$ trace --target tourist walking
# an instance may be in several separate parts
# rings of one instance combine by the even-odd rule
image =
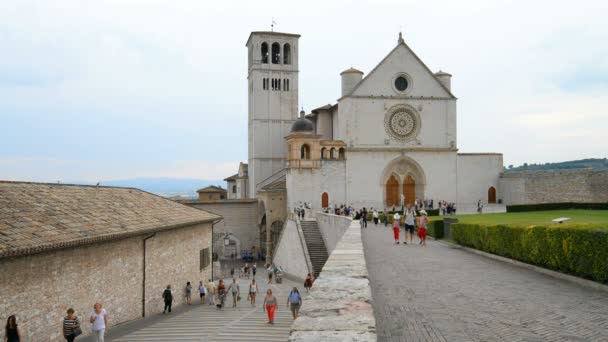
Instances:
[[[210,279],[209,279],[206,285],[207,296],[209,301],[209,305],[215,305],[215,301],[216,287],[214,282]]]
[[[78,318],[74,315],[75,311],[71,307],[67,311],[67,315],[63,321],[63,334],[65,339],[69,342],[73,342],[76,337],[83,333],[80,327],[80,322]]]
[[[221,302],[215,306],[219,309],[221,309],[223,308],[225,303],[226,289],[224,282],[222,279],[220,279],[217,287],[218,299]]]
[[[168,311],[170,314],[171,312],[173,297],[173,290],[171,289],[171,285],[167,285],[166,289],[163,292],[162,297],[164,300],[164,307],[163,314]]]
[[[291,310],[294,321],[298,316],[299,310],[301,306],[302,302],[302,298],[297,288],[298,287],[293,287],[289,294],[288,295],[287,304]]]
[[[268,323],[270,324],[274,324],[274,316],[275,312],[278,307],[278,303],[276,298],[272,293],[272,291],[273,290],[269,289],[266,291],[266,295],[264,299],[263,308],[264,311],[267,312],[268,318]]]
[[[240,286],[238,285],[236,277],[232,277],[232,282],[229,286],[228,291],[231,292],[233,301],[233,306],[231,307],[236,308],[237,306],[237,301],[240,300]]]
[[[310,289],[312,287],[313,283],[314,280],[312,275],[310,274],[312,273],[308,273],[305,280],[304,285],[305,288],[308,293]]]
[[[410,203],[409,205],[408,203],[405,213],[404,212],[405,218],[405,225],[404,244],[408,244],[407,243],[408,238],[411,244],[413,240],[414,229],[416,224],[415,218],[416,216],[416,212],[415,210]]]
[[[253,307],[255,305],[256,297],[258,293],[259,292],[257,283],[256,282],[253,278],[249,286],[249,291],[248,295],[250,303]]]
[[[3,341],[6,342],[22,342],[23,340],[23,336],[21,330],[18,326],[17,322],[16,317],[15,315],[12,315],[8,317],[7,322],[5,328],[5,335]]]
[[[418,234],[419,239],[420,237],[420,244],[424,246],[426,246],[426,237],[427,233],[428,217],[427,213],[425,210],[421,210],[423,211],[420,211],[421,217],[419,221]]]
[[[104,338],[105,332],[108,322],[108,315],[105,309],[102,308],[102,304],[96,302],[94,305],[93,311],[90,315],[90,323],[92,323],[92,331],[95,341],[96,342],[104,342]]]
[[[361,211],[362,228],[367,228],[367,211],[365,207],[363,207]]]
[[[377,210],[375,209],[373,209],[373,219],[375,226],[377,226],[379,221],[379,214]]]
[[[200,297],[201,305],[205,304],[205,298],[207,291],[205,286],[203,282],[204,281],[200,281],[199,288],[199,295]]]
[[[269,265],[267,269],[268,277],[268,284],[271,284],[272,282],[273,273],[273,269],[272,265]]]
[[[383,219],[385,227],[387,227],[387,226],[389,222],[388,214],[387,209],[388,208],[384,208],[383,215]]]
[[[400,240],[399,236],[400,234],[400,216],[398,212],[395,212],[393,216],[393,229],[395,244],[399,244],[400,243],[399,239]]]
[[[192,287],[191,283],[188,281],[185,288],[185,293],[186,303],[189,305],[191,305]]]
[[[255,278],[257,271],[257,264],[253,264],[252,268],[252,272],[253,278]]]

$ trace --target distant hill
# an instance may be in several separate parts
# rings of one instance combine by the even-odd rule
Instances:
[[[163,196],[168,197],[181,196],[189,198],[195,198],[197,195],[196,190],[211,185],[213,185],[225,187],[225,182],[221,180],[208,180],[196,179],[174,178],[136,178],[134,179],[104,181],[100,181],[100,185],[110,186],[131,187],[136,188]]]
[[[608,170],[608,159],[606,158],[601,159],[597,158],[590,159],[585,159],[553,163],[537,164],[536,163],[532,164],[524,163],[523,165],[515,167],[516,166],[510,165],[504,169],[507,172],[524,171],[537,170],[549,170],[572,169],[583,169],[604,170]]]

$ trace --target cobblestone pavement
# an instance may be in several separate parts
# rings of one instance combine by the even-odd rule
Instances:
[[[429,240],[426,248],[417,244],[395,245],[392,241],[392,229],[370,224],[368,229],[363,229],[363,241],[372,290],[374,313],[376,317],[378,340],[383,341],[608,341],[608,293],[588,288],[526,269],[471,253],[457,247]]]
[[[222,341],[257,341],[262,342],[287,341],[293,320],[290,312],[285,305],[288,291],[295,285],[300,289],[300,285],[284,279],[282,284],[274,284],[270,285],[279,302],[279,308],[275,314],[275,325],[267,325],[267,317],[261,308],[268,284],[264,277],[258,277],[259,294],[256,301],[256,306],[252,307],[246,300],[249,281],[245,279],[239,279],[242,298],[236,309],[231,307],[232,300],[230,295],[223,310],[218,310],[212,306],[199,304],[193,296],[193,302],[192,309],[166,315],[152,324],[148,324],[144,321],[140,321],[125,331],[112,328],[105,341],[127,342],[144,341],[189,341],[193,342]]]

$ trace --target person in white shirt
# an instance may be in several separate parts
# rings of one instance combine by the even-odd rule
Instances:
[[[411,244],[413,240],[414,231],[416,223],[416,212],[414,208],[413,209],[411,204],[408,204],[407,208],[404,213],[405,217],[405,227],[404,244],[407,244],[408,237]]]
[[[395,244],[399,244],[400,224],[400,218],[401,218],[398,212],[395,212],[393,216],[393,228]]]
[[[92,331],[96,342],[104,342],[105,329],[106,329],[108,321],[108,315],[105,309],[103,309],[101,303],[94,303],[94,310],[90,316],[90,323],[92,323]]]
[[[379,221],[379,214],[377,210],[375,209],[373,209],[373,220],[375,225],[377,226]]]

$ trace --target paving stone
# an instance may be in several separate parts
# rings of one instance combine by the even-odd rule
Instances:
[[[605,292],[589,288],[530,270],[475,254],[439,242],[429,241],[426,248],[417,244],[397,245],[392,243],[392,228],[372,227],[362,230],[365,252],[372,291],[374,314],[376,318],[378,341],[608,341],[608,296]]]

